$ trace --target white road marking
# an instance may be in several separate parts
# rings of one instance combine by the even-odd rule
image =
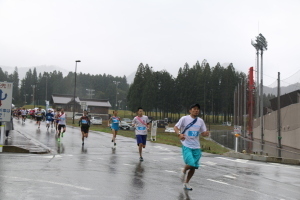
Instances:
[[[250,160],[240,159],[236,159],[236,162],[245,163],[246,163]]]
[[[269,195],[265,193],[254,190],[239,186],[234,185],[221,181],[210,179],[206,179],[209,181],[216,182],[214,183],[219,183],[225,185],[227,185],[231,187],[234,187],[245,190],[256,193],[262,195],[264,195],[274,198],[274,196]]]
[[[159,146],[154,146],[154,148],[157,148],[162,150],[171,151],[171,150],[165,147]]]
[[[170,158],[161,158],[164,160],[174,160],[176,158],[172,157],[168,157]]]
[[[44,158],[62,158],[62,156],[60,155],[51,155],[47,156],[41,156]]]
[[[224,177],[232,179],[236,179],[236,177],[229,175],[223,175]]]
[[[229,161],[241,163],[256,165],[261,166],[274,167],[278,167],[278,166],[287,168],[296,169],[300,170],[300,167],[296,166],[292,166],[284,164],[272,163],[259,163],[259,161],[255,162],[253,159],[253,162],[249,161],[249,160],[239,159],[231,159],[223,157],[215,157],[217,158]]]
[[[129,164],[124,164],[123,165],[129,166],[133,166],[135,165]]]
[[[207,180],[218,183],[226,185],[230,185],[229,184],[224,182],[211,179],[207,179]]]
[[[71,187],[73,188],[89,191],[93,189],[79,186],[77,186],[69,184],[56,182],[43,180],[37,180],[25,178],[20,177],[16,177],[4,176],[0,175],[0,177],[10,178],[15,179],[19,181],[21,180],[33,182],[37,182],[46,183],[58,185],[62,186]]]
[[[208,165],[209,165],[213,166],[217,164],[218,163],[216,163],[209,161],[205,161],[207,162],[202,162],[204,163]]]
[[[177,172],[169,170],[165,170],[166,172],[173,173],[177,173]]]

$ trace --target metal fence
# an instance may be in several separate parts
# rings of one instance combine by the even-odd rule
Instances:
[[[247,138],[242,137],[238,137],[238,142],[237,151],[240,152],[244,152],[254,154],[264,155],[269,156],[286,158],[295,159],[300,159],[300,150],[284,146],[281,149],[276,147],[278,146],[274,143],[266,142],[263,144],[261,144],[260,140],[251,140]],[[216,142],[223,146],[233,150],[235,150],[235,144],[236,138],[232,132],[233,131],[211,131],[211,139]]]

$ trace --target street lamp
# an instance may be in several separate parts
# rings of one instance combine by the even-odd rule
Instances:
[[[33,89],[33,103],[35,109],[35,89],[36,85],[31,85]]]
[[[263,51],[268,49],[267,48],[268,44],[264,36],[261,33],[256,37],[255,41],[252,41],[252,45],[256,48],[257,52],[257,67],[259,64],[258,58],[259,59],[258,55],[260,54],[258,52],[260,49],[261,53],[261,72],[260,95],[260,113],[261,119],[260,117],[261,139],[261,143],[264,144],[264,134],[263,130],[264,126],[263,117]],[[257,73],[257,83],[258,81],[258,72]],[[257,69],[258,70],[258,66]],[[258,114],[257,116],[259,116]],[[258,87],[257,88],[258,90]]]
[[[119,109],[121,109],[120,105],[122,101],[123,100],[120,100],[118,101],[119,105]]]
[[[93,89],[86,89],[87,92],[88,90],[88,95],[91,100],[92,98],[92,96],[96,94],[92,93],[96,90]]]
[[[118,92],[117,91],[117,87],[120,82],[118,81],[113,81],[114,84],[116,84],[116,95],[115,108],[117,111],[117,105],[118,107],[117,102],[117,96]]]
[[[24,94],[25,100],[25,105],[27,103],[26,100],[26,96],[28,96],[28,94]]]
[[[74,125],[75,111],[75,103],[76,89],[76,79],[77,73],[76,75],[77,69],[77,63],[82,61],[78,60],[76,60],[75,63],[75,84],[74,88],[73,103],[73,122],[72,122]]]

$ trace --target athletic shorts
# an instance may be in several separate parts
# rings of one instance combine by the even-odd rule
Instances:
[[[119,124],[117,123],[112,123],[111,128],[116,131],[120,130],[119,129]]]
[[[136,135],[137,143],[138,147],[141,142],[143,145],[147,145],[146,144],[147,135]]]
[[[26,118],[26,115],[22,115],[23,118]]]
[[[63,124],[58,124],[58,129],[60,132],[61,128],[63,128],[63,129],[67,126]]]
[[[89,126],[84,125],[82,126],[81,127],[81,132],[88,133],[89,131]]]
[[[182,147],[182,151],[183,157],[185,164],[193,167],[197,169],[199,168],[199,161],[202,155],[202,153],[201,149],[193,149],[183,146]]]
[[[36,121],[41,121],[42,119],[42,117],[36,117]]]

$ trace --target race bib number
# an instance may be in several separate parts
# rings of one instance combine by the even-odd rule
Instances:
[[[188,136],[196,137],[199,136],[199,132],[197,131],[188,131]]]
[[[117,119],[113,119],[112,122],[114,123],[118,123],[120,121]]]
[[[146,127],[137,127],[137,130],[146,130]]]
[[[87,120],[82,120],[82,124],[87,124]]]

